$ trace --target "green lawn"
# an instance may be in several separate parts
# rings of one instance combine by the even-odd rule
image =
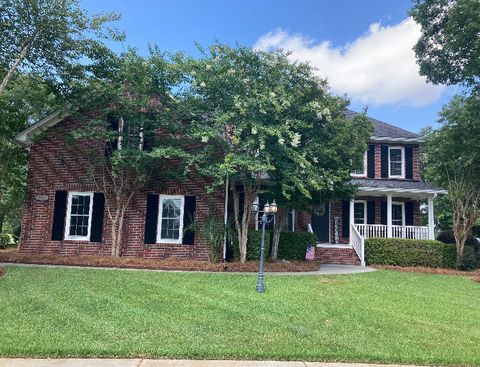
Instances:
[[[255,294],[255,275],[168,273],[140,271],[34,268],[8,266],[6,275],[0,279],[0,356],[69,356],[132,357],[137,356],[160,357],[317,360],[463,365],[480,365],[480,285],[465,277],[415,274],[389,271],[343,276],[266,276],[267,294]]]

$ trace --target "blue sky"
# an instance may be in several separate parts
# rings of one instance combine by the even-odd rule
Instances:
[[[437,114],[453,93],[452,88],[428,85],[419,76],[411,48],[418,37],[419,29],[407,16],[412,2],[405,0],[388,1],[384,0],[293,0],[236,0],[169,1],[139,0],[82,0],[82,4],[89,12],[114,11],[122,13],[122,19],[117,26],[126,32],[127,38],[125,45],[111,45],[119,50],[127,46],[134,46],[146,55],[149,44],[155,43],[164,51],[183,51],[195,54],[195,41],[203,45],[209,45],[217,40],[231,44],[237,43],[263,49],[282,48],[291,50],[293,58],[309,61],[317,68],[320,75],[329,78],[334,93],[348,95],[352,100],[352,109],[361,110],[364,106],[368,106],[369,115],[415,132],[428,125],[435,125]]]

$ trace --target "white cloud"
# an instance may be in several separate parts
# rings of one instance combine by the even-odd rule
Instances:
[[[445,87],[427,84],[426,79],[418,74],[419,69],[412,49],[420,35],[420,26],[414,22],[412,18],[408,18],[398,24],[390,26],[383,26],[379,23],[372,23],[367,32],[353,41],[341,47],[333,47],[329,41],[319,42],[307,38],[299,34],[291,34],[281,29],[270,32],[260,37],[255,44],[254,48],[263,50],[282,49],[292,52],[292,57],[298,60],[310,62],[317,70],[319,76],[328,78],[333,91],[339,94],[347,93],[353,99],[364,103],[376,105],[391,104],[405,104],[415,106],[420,106],[432,103],[439,99]]]

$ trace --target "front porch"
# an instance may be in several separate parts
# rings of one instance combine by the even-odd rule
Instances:
[[[330,261],[335,260],[335,264],[344,261],[346,252],[350,251],[352,256],[363,266],[365,266],[365,241],[369,238],[391,238],[421,240],[431,240],[435,239],[434,208],[434,199],[445,191],[422,182],[416,181],[370,180],[357,180],[358,189],[356,197],[349,201],[332,201],[319,209],[317,213],[312,214],[311,226],[310,230],[316,234],[319,241],[317,248],[320,254]]]
[[[362,266],[365,266],[365,254],[364,243],[367,238],[390,238],[424,240],[435,240],[434,200],[441,191],[433,189],[421,190],[413,188],[403,188],[373,187],[365,186],[359,188],[357,196],[361,198],[365,196],[373,197],[375,201],[380,201],[380,221],[377,214],[368,214],[364,200],[352,199],[349,203],[349,244],[354,249],[358,256]],[[426,220],[421,219],[422,212],[426,216]]]

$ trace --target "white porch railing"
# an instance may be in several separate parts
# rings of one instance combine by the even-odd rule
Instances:
[[[429,226],[404,226],[392,225],[392,237],[395,238],[416,239],[425,240],[429,240]]]
[[[366,238],[377,237],[387,237],[387,226],[385,225],[371,224],[355,224],[354,228],[355,227],[360,235],[361,236],[366,239]]]
[[[351,225],[351,234],[350,243],[356,252],[361,262],[361,266],[365,266],[364,242],[364,237],[360,235],[360,234],[355,225]]]
[[[391,238],[418,239],[425,240],[429,239],[429,226],[407,226],[391,225]],[[354,227],[358,231],[359,235],[365,239],[374,237],[388,238],[388,225],[370,224],[355,224]]]

